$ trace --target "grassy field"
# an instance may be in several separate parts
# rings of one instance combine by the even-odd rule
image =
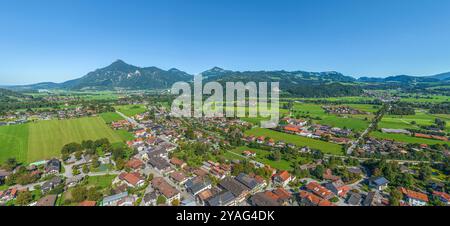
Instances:
[[[406,129],[419,129],[418,125],[425,125],[425,126],[433,124],[435,119],[438,118],[445,120],[447,124],[446,129],[447,132],[450,132],[450,119],[448,115],[434,115],[428,114],[422,110],[416,110],[416,115],[406,115],[402,116],[398,115],[385,115],[379,124],[379,128],[383,128]],[[417,125],[412,125],[411,122],[415,121]]]
[[[124,141],[130,141],[136,138],[129,132],[125,130],[121,129],[119,130],[115,130],[115,133],[120,136],[120,138]]]
[[[60,120],[42,121],[21,125],[0,127],[0,162],[10,157],[16,157],[18,161],[25,162],[31,162],[59,156],[61,148],[66,144],[72,142],[79,142],[90,139],[94,140],[102,138],[107,138],[113,143],[122,141],[121,137],[108,127],[103,119],[99,117],[93,117],[89,118],[84,118],[65,120]]]
[[[146,108],[144,105],[122,105],[118,106],[113,107],[118,111],[124,114],[129,117],[146,112],[147,109]]]
[[[112,143],[121,141],[120,137],[111,129],[106,124],[103,119],[96,117],[86,118],[64,120],[41,121],[39,122],[30,124],[29,131],[29,143],[27,160],[32,161],[59,155],[60,149],[66,144],[72,142],[79,142],[90,139],[95,140],[95,139],[108,138]]]
[[[26,124],[19,125],[5,126],[0,127],[0,162],[3,163],[7,158],[14,157],[19,161],[27,161],[28,143],[29,126],[30,125]]]
[[[375,131],[370,134],[370,136],[381,139],[385,139],[392,140],[400,142],[409,143],[428,144],[428,145],[437,144],[441,144],[450,143],[444,141],[429,139],[412,137],[404,134],[392,134],[384,133],[377,131]]]
[[[109,124],[115,121],[123,120],[124,118],[118,114],[114,112],[106,112],[108,113],[104,113],[100,114],[100,115],[104,121],[108,124]]]
[[[340,155],[344,154],[343,153],[343,149],[341,145],[339,145],[323,141],[305,137],[294,135],[288,134],[267,129],[261,128],[255,128],[245,132],[246,135],[262,136],[269,137],[277,141],[282,140],[287,143],[291,143],[298,146],[308,146],[311,148],[320,150],[325,153]]]
[[[239,154],[243,155],[241,154],[246,150],[250,150],[255,152],[256,154],[255,160],[264,164],[269,165],[274,168],[282,170],[292,170],[292,165],[291,167],[292,162],[282,159],[278,161],[274,161],[269,158],[270,152],[268,151],[259,149],[251,148],[244,146],[242,146],[230,151]],[[236,157],[236,155],[232,155],[234,156]],[[234,158],[237,159],[239,159],[238,158]]]
[[[103,189],[109,187],[114,179],[115,177],[116,179],[117,175],[104,175],[102,176],[90,176],[88,179],[88,183],[87,181],[88,186],[94,186],[100,188],[98,189]]]
[[[314,120],[314,123],[326,125],[343,128],[345,127],[351,129],[355,131],[363,131],[368,127],[370,119],[374,116],[372,115],[348,115],[340,117],[340,116],[332,114],[328,114],[323,110],[321,105],[317,104],[304,104],[296,103],[294,106],[294,110],[304,115],[308,115],[313,118],[319,117],[321,120]],[[369,112],[374,112],[378,110],[372,107],[375,105],[353,104],[348,105],[358,109],[363,110]],[[368,120],[364,120],[366,117]]]

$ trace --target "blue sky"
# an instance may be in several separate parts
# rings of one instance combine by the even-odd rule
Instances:
[[[138,66],[155,66],[165,69],[175,67],[190,73],[197,73],[215,66],[236,70],[273,70],[277,69],[319,71],[335,70],[351,76],[383,76],[400,74],[425,75],[450,71],[450,0],[310,0],[274,1],[256,0],[182,0],[140,1],[126,0],[0,0],[0,84],[25,84],[46,81],[60,82],[79,77],[97,68],[106,66],[118,58]]]

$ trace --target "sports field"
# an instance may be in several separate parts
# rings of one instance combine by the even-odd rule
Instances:
[[[287,143],[291,143],[298,146],[308,146],[313,149],[317,149],[322,151],[324,153],[334,154],[339,155],[343,155],[343,149],[341,145],[339,145],[323,141],[296,135],[288,134],[268,129],[260,128],[255,128],[245,132],[246,135],[262,136],[269,137],[277,141],[281,140]]]
[[[73,142],[79,142],[90,139],[92,140],[104,138],[108,139],[113,143],[122,141],[121,137],[108,127],[104,120],[99,117],[92,117],[88,118],[84,118],[64,120],[41,121],[22,125],[8,126],[0,127],[0,162],[10,157],[16,157],[18,161],[25,162],[31,162],[46,159],[53,157],[59,157],[61,148],[66,144]]]

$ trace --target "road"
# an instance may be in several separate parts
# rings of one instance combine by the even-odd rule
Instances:
[[[129,122],[133,124],[135,126],[142,129],[149,129],[144,125],[139,123],[135,120],[133,118],[129,117],[122,113],[118,111],[115,112],[120,115],[120,116],[124,118]],[[174,143],[173,143],[165,137],[163,136],[159,136],[157,137],[164,141],[173,145],[176,147],[178,147],[178,145]]]
[[[361,134],[356,141],[353,142],[351,146],[347,149],[346,153],[347,155],[351,155],[356,147],[357,147],[359,143],[363,142],[366,135],[371,132],[372,129],[376,126],[377,122],[381,121],[382,118],[384,114],[382,113],[384,112],[379,112],[372,121],[366,130],[362,133]],[[386,103],[388,104],[388,112],[391,108],[391,107],[390,103]]]

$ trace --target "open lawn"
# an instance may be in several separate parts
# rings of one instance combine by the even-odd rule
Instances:
[[[266,165],[269,165],[274,168],[281,170],[292,170],[292,166],[290,165],[294,162],[290,162],[286,160],[282,159],[278,161],[271,160],[269,157],[270,153],[269,151],[259,149],[251,148],[244,146],[242,146],[232,150],[230,151],[241,155],[242,155],[245,150],[250,150],[255,152],[256,153],[256,157],[254,158],[250,158],[262,163]],[[234,158],[237,159],[239,158]]]
[[[317,149],[322,151],[324,153],[334,154],[339,155],[343,155],[343,149],[341,145],[339,145],[323,141],[305,137],[289,134],[284,133],[268,129],[260,128],[255,128],[245,132],[246,135],[262,136],[269,137],[277,141],[282,140],[287,143],[291,143],[298,146],[308,146],[313,149]]]
[[[134,115],[140,114],[146,112],[147,109],[146,108],[144,105],[121,105],[119,106],[115,106],[114,108],[118,111],[124,114],[129,117],[136,116]]]
[[[0,162],[10,157],[15,157],[19,161],[28,163],[39,160],[47,159],[60,156],[60,150],[65,144],[73,142],[81,142],[89,139],[93,140],[98,139],[105,138],[109,139],[112,143],[122,141],[121,137],[108,127],[103,119],[99,117],[84,118],[64,120],[58,120],[42,121],[20,125],[0,127]]]
[[[90,186],[94,186],[99,188],[100,189],[104,189],[108,187],[112,184],[112,181],[118,176],[116,175],[105,175],[101,176],[90,176],[88,179],[87,185]]]

